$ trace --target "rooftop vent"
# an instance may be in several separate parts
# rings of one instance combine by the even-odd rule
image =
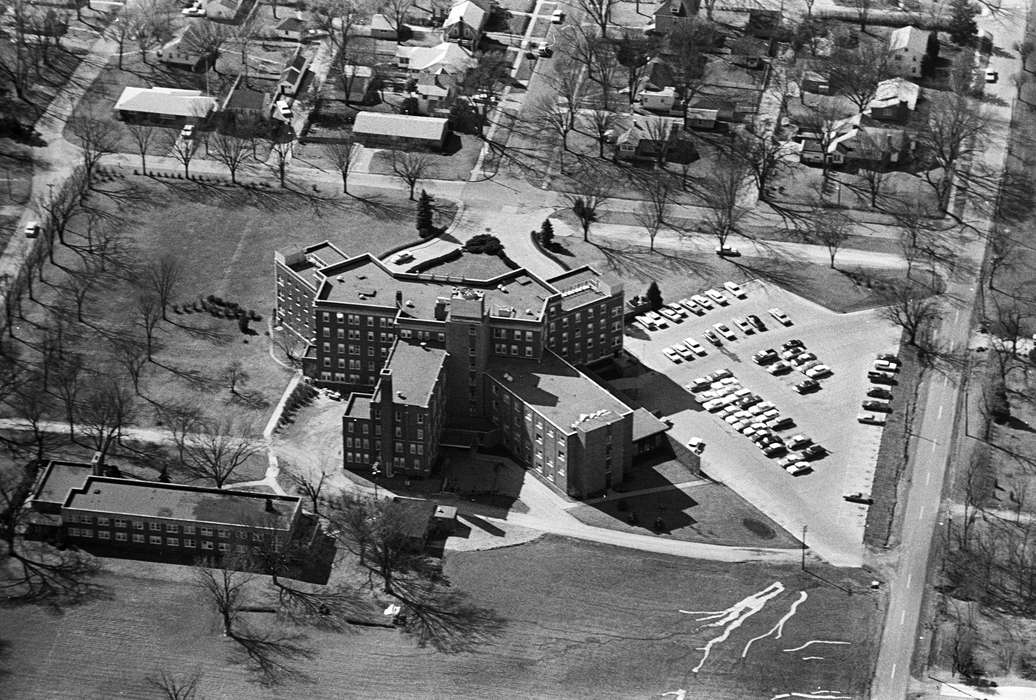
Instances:
[[[428,349],[427,342],[422,341],[422,342],[419,343],[419,347],[426,350]]]
[[[509,373],[505,372],[503,375],[504,380],[508,382],[512,382],[514,381],[514,377]]]
[[[401,391],[397,392],[397,397],[402,400],[404,400],[407,398],[405,393]]]
[[[413,300],[407,300],[405,304],[407,308],[414,308],[415,304]]]
[[[345,277],[340,275],[336,277],[338,283],[344,283],[345,281]]]

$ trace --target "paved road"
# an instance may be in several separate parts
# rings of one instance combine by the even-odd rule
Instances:
[[[915,435],[908,476],[910,486],[904,508],[898,571],[890,582],[889,606],[872,688],[872,697],[884,699],[904,698],[909,688],[911,662],[916,642],[934,533],[939,514],[944,478],[953,449],[953,431],[960,392],[960,374],[950,376],[930,375],[926,394],[921,405],[920,424],[915,424]],[[992,33],[999,52],[990,57],[989,68],[1000,71],[1001,83],[986,87],[1004,102],[1004,107],[991,107],[994,118],[982,157],[990,168],[1003,169],[1015,91],[1009,77],[1018,71],[1019,62],[1011,47],[1024,36],[1027,5],[1019,0],[1006,0],[999,16],[980,18],[979,27]],[[966,346],[972,318],[970,301],[964,306],[951,306],[938,331],[938,339],[952,349]],[[976,279],[949,283],[947,297],[970,300],[974,299]],[[983,241],[972,240],[967,248],[967,258],[980,262],[984,249]]]

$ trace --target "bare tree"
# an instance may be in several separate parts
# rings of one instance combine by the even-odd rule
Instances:
[[[118,150],[118,137],[117,132],[111,129],[107,121],[89,114],[73,116],[68,122],[68,130],[77,137],[87,182],[92,182],[94,172],[101,158]]]
[[[917,144],[932,167],[924,173],[925,179],[935,192],[941,210],[945,212],[949,205],[953,181],[962,174],[959,169],[962,162],[966,162],[973,155],[981,152],[984,146],[988,123],[988,116],[966,96],[956,94],[938,93],[931,96],[928,118],[917,134]]]
[[[34,458],[39,461],[43,461],[54,436],[44,425],[55,407],[52,394],[50,394],[43,374],[35,369],[19,373],[16,380],[6,387],[3,401],[16,415],[27,423],[34,447]]]
[[[219,162],[228,168],[232,183],[236,184],[237,172],[250,156],[249,142],[245,139],[232,135],[217,133],[208,142],[208,152]]]
[[[474,53],[475,65],[465,72],[462,85],[465,94],[476,96],[475,106],[478,115],[477,126],[480,136],[484,132],[490,110],[502,92],[509,78],[511,62],[504,51],[487,51]]]
[[[163,669],[157,676],[150,676],[146,679],[147,683],[167,700],[194,700],[197,696],[197,687],[201,677],[199,672],[189,674],[182,678],[177,674],[170,673]]]
[[[606,155],[606,147],[613,137],[617,124],[617,115],[609,110],[605,109],[593,109],[585,116],[585,120],[588,125],[593,136],[598,143],[599,151],[599,157],[603,159]]]
[[[155,128],[151,126],[145,125],[127,124],[127,129],[136,146],[141,159],[142,174],[146,174],[147,163],[146,158],[148,150],[152,140],[156,134]]]
[[[327,480],[331,473],[323,463],[316,467],[308,469],[301,467],[282,470],[288,477],[295,487],[296,492],[310,500],[313,513],[320,516],[321,495]]]
[[[141,278],[146,286],[146,290],[152,294],[161,311],[161,318],[168,321],[167,310],[172,300],[176,295],[183,281],[183,270],[178,259],[169,253],[165,253],[152,260],[144,269]]]
[[[9,6],[9,27],[6,31],[9,51],[0,52],[0,73],[13,88],[18,99],[28,102],[28,91],[32,84],[32,72],[35,67],[38,75],[38,63],[41,58],[39,45],[34,41],[31,15],[33,8],[27,0],[14,0]]]
[[[907,263],[907,278],[910,279],[915,264],[920,260],[936,249],[939,233],[923,204],[916,202],[905,202],[897,206],[892,212],[899,229],[899,246]]]
[[[115,17],[105,30],[105,35],[117,44],[117,66],[119,70],[123,70],[123,64],[126,44],[132,36],[135,29],[134,22],[130,21],[128,17]]]
[[[835,130],[835,126],[842,118],[842,114],[837,107],[828,102],[825,102],[809,106],[809,110],[802,120],[801,131],[811,132],[815,137],[822,156],[821,164],[823,181],[827,183],[830,177],[831,161],[831,149],[835,139],[838,135]]]
[[[211,568],[207,566],[199,566],[194,569],[196,587],[215,608],[220,617],[224,637],[234,637],[235,624],[239,617],[244,601],[245,589],[253,579],[253,575],[224,568]]]
[[[781,175],[788,166],[788,158],[791,152],[788,144],[776,138],[771,134],[759,133],[750,125],[745,128],[737,131],[730,143],[731,155],[742,162],[750,172],[758,190],[760,199],[767,200],[770,183]]]
[[[163,135],[164,147],[171,152],[173,158],[183,165],[184,169],[184,176],[188,178],[190,177],[189,167],[194,155],[195,144],[193,139],[184,139],[174,132],[168,132]]]
[[[272,160],[271,169],[277,174],[280,186],[285,188],[286,167],[292,156],[294,141],[289,135],[287,139],[282,136],[276,136],[270,139],[270,157]]]
[[[655,240],[658,233],[669,221],[674,200],[674,193],[677,188],[672,176],[666,172],[653,171],[650,175],[642,177],[639,188],[646,198],[640,202],[640,210],[638,214],[638,219],[648,232],[650,244],[649,249],[653,253]]]
[[[657,50],[657,44],[652,38],[643,36],[627,30],[620,38],[613,40],[616,62],[626,70],[626,87],[630,106],[634,103],[641,81],[647,73],[650,61]]]
[[[123,429],[133,420],[133,397],[128,393],[117,375],[109,375],[92,377],[76,407],[75,415],[82,431],[90,442],[91,447],[100,455],[99,464],[103,467],[107,454],[120,437]]]
[[[602,37],[607,36],[613,8],[618,5],[619,0],[575,0],[575,6],[582,11],[586,15],[587,19],[594,23],[599,30]]]
[[[171,40],[173,33],[173,17],[171,8],[169,3],[162,0],[143,0],[128,8],[123,20],[132,27],[131,36],[136,42],[141,54],[142,61],[147,64],[147,53]]]
[[[987,257],[987,285],[990,290],[996,290],[995,279],[997,273],[1001,271],[1011,271],[1019,264],[1019,242],[1012,234],[1009,228],[997,225],[991,234],[989,242],[989,253]]]
[[[330,41],[335,69],[343,75],[350,56],[350,43],[354,26],[365,21],[371,13],[363,0],[317,0],[309,4],[309,15],[314,28],[327,35]],[[346,85],[347,96],[349,91]]]
[[[568,138],[575,125],[575,108],[571,103],[558,101],[555,97],[550,96],[534,106],[531,115],[531,125],[539,132],[547,132],[557,137],[560,141],[561,149],[558,153],[560,170],[564,172],[564,153],[568,151]]]
[[[670,31],[666,41],[666,59],[675,71],[677,86],[682,92],[682,113],[686,111],[695,96],[699,94],[708,81],[706,71],[708,60],[708,53],[716,48],[720,41],[720,37],[711,22],[703,22],[694,17],[679,23]],[[656,49],[649,44],[648,49],[653,54]]]
[[[835,269],[835,261],[837,253],[851,235],[852,229],[852,221],[846,213],[840,209],[828,207],[819,202],[813,206],[808,220],[802,232],[810,243],[823,245],[828,251],[831,269]]]
[[[155,350],[156,330],[164,315],[164,310],[155,294],[148,290],[138,293],[135,300],[135,309],[136,313],[135,324],[144,334],[146,355],[149,361],[153,361],[153,354]]]
[[[240,390],[249,382],[251,377],[249,372],[245,369],[243,363],[239,360],[235,360],[224,367],[221,373],[220,378],[233,396],[241,396]]]
[[[729,237],[740,232],[741,222],[751,209],[742,204],[742,189],[749,174],[744,164],[737,161],[720,163],[714,173],[703,185],[698,195],[707,210],[702,225],[703,232],[715,236],[720,249],[725,248]]]
[[[584,237],[583,241],[588,241],[589,230],[592,224],[598,221],[598,211],[611,196],[611,188],[607,180],[598,173],[591,171],[585,171],[574,178],[577,184],[573,192],[566,195],[570,208],[579,221]]]
[[[415,188],[418,182],[425,177],[431,166],[431,161],[427,153],[415,151],[402,151],[394,147],[391,151],[391,166],[393,171],[405,184],[409,190],[409,199],[413,202]]]
[[[874,98],[880,82],[891,76],[888,48],[883,41],[861,37],[856,47],[836,50],[828,61],[828,74],[831,85],[837,86],[838,93],[844,96],[855,106],[859,112],[863,112]]]
[[[857,19],[859,26],[859,30],[862,34],[866,32],[871,10],[874,5],[874,0],[851,0],[850,4],[856,11]]]
[[[75,429],[79,402],[83,389],[84,359],[78,352],[65,352],[49,370],[52,389],[62,402],[65,413],[65,417],[69,427],[69,439],[75,439]]]
[[[109,339],[113,358],[125,371],[129,377],[136,395],[141,396],[140,383],[143,372],[150,360],[147,353],[145,343],[141,342],[139,338],[133,337],[114,336]]]
[[[910,296],[909,290],[902,291],[894,303],[881,309],[880,314],[882,318],[902,329],[905,333],[908,344],[919,349],[925,349],[925,344],[927,334],[933,324],[942,318],[942,312],[937,301],[932,298],[921,298]]]
[[[342,177],[343,194],[348,194],[348,177],[356,161],[355,150],[351,135],[346,141],[326,143],[322,146],[323,152],[328,158]]]
[[[188,437],[198,430],[203,421],[203,414],[200,407],[194,402],[187,399],[179,399],[156,408],[159,423],[168,430],[177,449],[179,463],[184,463]]]
[[[261,446],[253,439],[250,428],[236,425],[231,417],[201,421],[197,428],[197,432],[188,435],[184,443],[185,469],[195,478],[211,480],[217,488],[222,488],[229,478],[251,457],[259,452]]]

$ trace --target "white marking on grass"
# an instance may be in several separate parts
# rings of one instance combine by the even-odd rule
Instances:
[[[767,632],[748,641],[743,650],[741,657],[745,659],[750,647],[754,642],[765,638],[776,632],[774,639],[780,639],[782,635],[784,625],[796,612],[798,606],[808,598],[808,594],[804,591],[802,591],[799,598],[792,603],[788,612]]]
[[[794,692],[779,694],[774,696],[769,700],[780,700],[786,698],[804,698],[810,700],[852,700],[850,695],[838,695],[826,694],[837,691],[817,691],[825,694],[803,693]]]
[[[804,660],[822,660],[826,657],[816,656],[805,656],[801,658]]]
[[[788,652],[800,651],[814,644],[825,644],[844,645],[848,645],[851,643],[846,641],[822,640],[811,640],[798,647],[782,650]]]
[[[675,696],[676,700],[685,700],[686,698],[687,691],[683,689],[679,689],[676,691],[672,691],[661,693],[662,697],[671,696]]]
[[[775,582],[766,588],[743,599],[725,610],[715,611],[691,611],[679,610],[683,614],[704,615],[696,621],[707,623],[698,627],[724,627],[723,633],[707,642],[705,646],[697,649],[704,651],[702,658],[692,672],[697,674],[703,666],[710,654],[713,646],[724,641],[750,617],[761,610],[769,600],[783,592],[786,588],[779,582]]]

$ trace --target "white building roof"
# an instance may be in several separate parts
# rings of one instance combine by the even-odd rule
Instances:
[[[409,58],[408,68],[415,71],[436,73],[441,72],[454,74],[465,72],[473,63],[472,55],[466,50],[453,42],[444,42],[433,47],[411,46],[398,46],[395,56]]]
[[[868,110],[896,106],[902,102],[906,102],[908,110],[915,110],[917,101],[920,95],[920,85],[898,77],[879,82],[874,97],[868,105]]]
[[[911,53],[924,54],[927,49],[927,43],[929,32],[917,28],[912,26],[907,26],[895,30],[890,34],[889,41],[889,52],[895,52],[905,50]]]
[[[470,0],[463,0],[465,1],[453,5],[447,17],[444,21],[442,27],[447,28],[461,22],[468,26],[478,30],[482,28],[486,13],[483,9]]]
[[[204,117],[217,108],[216,99],[204,95],[200,90],[189,90],[159,87],[150,88],[126,87],[115,105],[116,110],[186,117]]]
[[[357,113],[353,127],[353,133],[433,141],[441,141],[446,131],[448,119],[440,118],[365,111]]]

